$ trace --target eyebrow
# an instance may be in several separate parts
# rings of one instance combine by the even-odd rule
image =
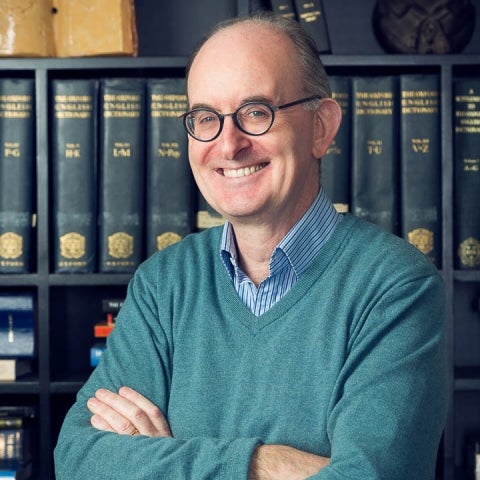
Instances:
[[[273,105],[271,98],[266,97],[257,95],[258,96],[252,96],[244,98],[238,105],[235,110],[246,104],[251,102],[266,103],[270,105]],[[212,105],[205,103],[196,103],[190,106],[189,105],[189,110],[205,108],[203,109],[213,110],[219,113],[223,113],[214,108]]]

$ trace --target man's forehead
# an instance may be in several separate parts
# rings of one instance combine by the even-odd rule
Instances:
[[[252,23],[241,23],[226,28],[218,32],[203,45],[192,63],[189,75],[189,81],[207,77],[211,77],[215,75],[222,75],[244,77],[245,81],[258,75],[258,80],[263,82],[266,78],[261,75],[274,77],[278,74],[286,79],[285,75],[294,70],[295,56],[293,42],[284,34],[268,26]]]
[[[195,58],[194,63],[199,60],[208,55],[218,56],[223,52],[233,60],[242,49],[246,50],[253,60],[256,56],[274,54],[276,50],[284,50],[289,48],[289,43],[293,44],[287,35],[272,26],[253,21],[251,22],[243,22],[229,26],[221,30],[208,39],[202,47]]]

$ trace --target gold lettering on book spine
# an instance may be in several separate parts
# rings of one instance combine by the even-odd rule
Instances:
[[[60,253],[62,257],[70,259],[79,259],[85,255],[85,249],[86,243],[85,236],[75,232],[71,232],[64,235],[59,238],[60,244]]]
[[[108,252],[111,257],[116,258],[127,258],[133,255],[134,249],[134,240],[133,236],[128,234],[124,232],[116,232],[108,237]]]
[[[459,244],[458,253],[461,262],[464,266],[472,268],[480,266],[480,242],[477,238],[469,237]]]
[[[0,257],[6,259],[17,259],[22,255],[23,251],[23,240],[22,236],[16,233],[12,232],[6,232],[0,236]]]

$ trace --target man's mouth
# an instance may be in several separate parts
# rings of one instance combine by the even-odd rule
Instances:
[[[249,176],[257,172],[265,167],[268,163],[264,163],[249,167],[243,167],[236,169],[229,169],[223,168],[223,176],[231,178],[237,178]]]

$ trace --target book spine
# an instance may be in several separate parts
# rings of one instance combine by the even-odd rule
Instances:
[[[454,93],[454,175],[454,241],[456,268],[463,270],[480,270],[480,212],[479,203],[480,181],[480,78],[456,78],[453,83]]]
[[[0,262],[0,273],[27,273],[31,272],[32,240],[32,230],[34,206],[35,180],[35,124],[34,101],[34,81],[30,79],[5,79],[0,79]]]
[[[351,144],[351,110],[350,77],[330,76],[330,82],[332,93],[332,97],[337,101],[341,108],[342,112],[342,121],[337,134],[334,140],[321,160],[321,183],[327,195],[331,200],[337,210],[342,213],[349,212],[350,210]]]
[[[102,353],[105,351],[106,347],[106,342],[104,341],[98,341],[91,346],[90,351],[90,367],[94,367],[98,366]]]
[[[21,463],[27,460],[26,452],[24,452],[24,440],[25,433],[23,428],[18,429],[4,429],[0,430],[0,464],[7,468],[17,462]]]
[[[93,80],[53,80],[52,87],[53,112],[52,117],[52,178],[53,200],[53,270],[57,273],[90,273],[95,270],[96,255],[96,117],[97,82]]]
[[[405,75],[400,75],[400,98],[401,102],[400,119],[400,134],[401,222],[402,236],[421,251],[439,268],[441,261],[441,164],[440,101],[440,81],[438,75]]]
[[[356,215],[378,225],[391,233],[398,234],[398,204],[399,200],[398,163],[398,103],[397,78],[393,76],[380,76],[378,77],[352,77],[352,212]]]
[[[114,313],[114,314],[118,313],[123,305],[124,300],[123,299],[113,298],[104,298],[106,299],[102,299],[102,312],[105,313]]]
[[[15,429],[22,428],[24,425],[24,421],[23,417],[0,417],[0,429]]]
[[[187,110],[186,83],[184,78],[163,78],[161,79],[148,79],[147,84],[147,117],[146,166],[146,255],[150,256],[157,251],[179,241],[193,231],[192,178],[188,158],[187,135],[179,116]]]
[[[19,378],[32,372],[30,359],[22,359],[18,358],[6,359],[0,357],[0,381],[15,381]],[[7,428],[7,422],[1,421],[6,419],[0,418],[0,429]],[[10,428],[16,428],[13,422],[9,422]]]
[[[331,46],[325,14],[322,0],[295,0],[295,4],[298,21],[302,24],[305,29],[311,36],[315,42],[319,53],[331,53]]]
[[[271,10],[276,13],[287,18],[296,19],[296,14],[294,0],[270,0]]]
[[[100,80],[100,127],[99,156],[100,169],[99,204],[99,272],[124,273],[132,273],[142,260],[143,249],[144,167],[145,84],[143,79],[114,78]]]
[[[27,357],[33,357],[35,344],[34,337],[34,325],[33,312],[13,312],[0,312],[0,355],[4,358]]]
[[[225,223],[226,219],[222,217],[219,213],[210,206],[200,191],[197,188],[196,193],[196,212],[195,225],[197,231],[202,231],[212,227],[220,226]]]

